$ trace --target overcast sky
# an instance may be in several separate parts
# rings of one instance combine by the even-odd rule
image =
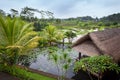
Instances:
[[[98,18],[105,16],[115,13],[120,13],[120,0],[0,0],[0,9],[4,10],[5,12],[9,12],[9,11],[11,8],[19,10],[22,10],[20,9],[27,6],[30,7],[35,8],[41,10],[47,10],[53,12],[55,17],[57,18],[61,18],[76,17],[85,16],[100,17]]]

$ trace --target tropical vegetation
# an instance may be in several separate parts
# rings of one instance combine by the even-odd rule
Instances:
[[[5,65],[0,64],[0,71],[9,73],[10,74],[17,77],[18,78],[20,79],[18,80],[55,80],[55,78],[53,78],[42,75],[35,73],[31,72],[26,68],[22,68],[19,66],[14,66],[16,65],[11,66]]]
[[[42,52],[42,49],[47,50],[47,55],[49,56],[49,60],[50,60],[56,65],[58,72],[58,74],[62,73],[60,77],[58,77],[58,80],[64,80],[67,74],[67,72],[71,65],[72,60],[70,56],[70,51],[66,52],[66,49],[71,49],[71,46],[75,37],[79,36],[95,31],[103,30],[107,28],[120,28],[120,13],[114,14],[101,18],[93,18],[90,16],[79,17],[73,18],[68,18],[64,19],[54,18],[53,12],[40,10],[33,8],[29,7],[25,7],[20,10],[19,11],[15,9],[10,9],[10,13],[6,13],[5,11],[0,9],[0,71],[6,72],[13,75],[18,77],[23,80],[40,80],[38,79],[47,80],[53,80],[55,79],[51,78],[45,76],[30,72],[28,70],[19,68],[15,65],[23,65],[29,67],[30,63],[32,63],[30,59],[34,57],[35,58]],[[117,64],[113,62],[112,58],[108,56],[97,56],[95,57],[85,58],[75,63],[75,67],[74,67],[76,72],[82,69],[86,71],[91,74],[99,74],[98,79],[101,79],[101,77],[106,70],[114,70],[118,73],[120,70]],[[35,18],[35,13],[37,13],[41,16],[40,18],[36,17]],[[41,51],[37,51],[37,49],[41,50]]]
[[[64,51],[55,49],[54,52],[52,49],[52,54],[50,58],[51,58],[51,59],[54,63],[56,65],[57,71],[60,76],[59,78],[58,76],[58,80],[65,80],[65,79],[67,76],[67,72],[70,67],[72,60],[70,56],[69,57],[69,52],[68,51]],[[61,76],[60,74],[61,72]]]
[[[1,41],[0,44],[0,53],[1,57],[0,55],[1,62],[4,62],[4,64],[16,64],[18,59],[20,55],[24,55],[27,54],[28,51],[36,47],[37,47],[39,38],[36,33],[37,32],[34,32],[32,27],[31,24],[32,26],[31,22],[30,24],[24,22],[19,19],[15,18],[16,19],[11,19],[7,17],[6,18],[1,16],[0,17],[0,36],[1,34],[0,41]]]
[[[81,59],[81,60],[76,62],[74,68],[75,72],[77,72],[81,69],[88,72],[89,76],[90,74],[90,73],[98,77],[98,80],[101,80],[103,75],[104,75],[105,72],[109,70],[110,72],[110,70],[115,71],[118,73],[120,72],[120,66],[119,68],[118,64],[116,64],[112,58],[113,57],[107,56],[93,56],[95,57],[90,57]],[[90,78],[92,78],[91,75]]]

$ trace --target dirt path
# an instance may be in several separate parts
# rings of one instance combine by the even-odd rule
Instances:
[[[13,76],[6,73],[0,72],[0,80],[21,80]]]

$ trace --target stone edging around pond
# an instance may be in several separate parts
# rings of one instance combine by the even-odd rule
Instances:
[[[44,72],[39,70],[38,72],[38,70],[26,67],[25,66],[17,65],[17,66],[21,68],[26,69],[31,72],[33,72],[41,75],[45,75],[45,76],[57,79],[57,78],[60,76],[56,75],[50,73]],[[65,78],[65,80],[75,80],[73,79]]]

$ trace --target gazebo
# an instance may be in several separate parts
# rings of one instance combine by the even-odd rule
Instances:
[[[120,28],[114,28],[112,29],[106,29],[102,31],[98,31],[89,33],[88,34],[83,36],[83,37],[78,39],[74,44],[73,42],[72,48],[77,51],[79,52],[79,56],[82,54],[89,56],[105,55],[107,55],[112,56],[115,61],[120,62]]]

